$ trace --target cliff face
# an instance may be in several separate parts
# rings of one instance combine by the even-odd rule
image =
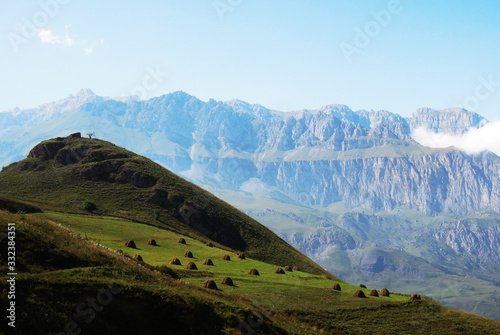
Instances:
[[[500,264],[500,248],[498,247],[500,244],[500,227],[498,226],[485,228],[479,227],[465,227],[453,229],[449,229],[440,231],[435,231],[433,236],[437,242],[446,244],[448,246],[457,254],[467,254],[474,255],[479,259],[481,263],[493,263]]]
[[[397,207],[402,206],[422,212],[428,215],[434,215],[443,212],[462,216],[483,209],[488,208],[498,212],[500,207],[500,199],[499,192],[500,180],[499,176],[500,160],[497,156],[487,153],[472,157],[456,150],[439,154],[399,157],[373,157],[349,160],[312,161],[263,162],[257,164],[257,176],[267,184],[276,187],[295,199],[310,205],[327,206],[340,201],[350,208],[360,207],[373,211],[390,211]]]
[[[227,187],[238,189],[245,182],[256,177],[269,186],[274,187],[291,198],[307,205],[327,206],[340,202],[351,208],[359,207],[372,211],[390,211],[400,206],[419,211],[427,215],[445,213],[461,216],[485,209],[500,212],[500,197],[498,190],[500,175],[500,159],[493,154],[485,153],[473,156],[452,149],[430,150],[415,143],[410,137],[411,127],[405,120],[388,112],[353,112],[344,106],[329,106],[317,111],[303,111],[284,115],[256,106],[234,103],[229,106],[223,102],[204,107],[193,120],[193,145],[190,149],[190,159],[197,170],[219,176]],[[440,123],[456,132],[476,119],[467,112],[454,111],[447,114],[451,118],[441,117]],[[420,111],[413,122],[420,125],[428,121],[431,127],[433,118],[421,118],[425,112]],[[211,181],[203,180],[217,187],[221,186]]]

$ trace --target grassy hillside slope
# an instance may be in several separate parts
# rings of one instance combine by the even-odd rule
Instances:
[[[0,187],[2,194],[11,198],[30,202],[38,206],[43,210],[55,210],[65,212],[81,212],[82,202],[87,200],[97,205],[96,213],[130,219],[142,223],[160,227],[204,241],[208,240],[236,251],[242,252],[256,259],[274,264],[294,263],[306,271],[317,274],[329,274],[327,272],[261,224],[211,194],[179,177],[150,160],[102,140],[79,138],[76,134],[65,138],[58,138],[45,141],[34,147],[26,159],[8,166],[0,174]]]
[[[426,298],[410,302],[408,296],[393,294],[389,297],[356,298],[351,295],[357,287],[342,283],[342,292],[333,291],[330,287],[335,282],[322,276],[296,271],[282,275],[271,273],[274,266],[252,259],[224,261],[218,257],[229,252],[216,247],[208,247],[195,239],[186,238],[187,245],[176,243],[179,234],[159,228],[144,226],[135,232],[136,249],[123,247],[121,241],[132,233],[138,223],[118,218],[55,213],[19,215],[0,211],[0,236],[6,233],[6,222],[16,222],[18,273],[16,288],[16,303],[18,307],[16,334],[36,334],[59,333],[67,327],[76,327],[84,333],[136,333],[151,332],[179,334],[235,334],[239,332],[259,334],[405,334],[497,334],[500,330],[500,323],[465,313],[449,310]],[[178,256],[185,265],[186,259],[181,255],[186,248],[193,251],[199,270],[185,270],[180,266],[167,265],[171,256]],[[207,279],[215,279],[218,290],[203,289],[200,285]],[[222,276],[230,276],[234,281],[234,287],[219,284]],[[262,274],[256,278],[245,273],[249,267],[258,268]],[[6,255],[1,253],[0,272],[6,273]],[[145,262],[137,262],[127,255],[142,254]],[[201,265],[201,259],[213,258],[214,266]],[[147,240],[155,236],[159,246],[147,246]],[[1,277],[0,289],[7,288],[6,277]],[[0,250],[6,250],[6,239],[0,239]],[[2,305],[7,302],[6,295],[1,295]],[[9,332],[3,322],[0,329]]]
[[[17,310],[16,330],[12,333],[3,321],[0,327],[7,334],[46,334],[50,332],[57,334],[74,325],[84,333],[138,334],[144,331],[161,333],[167,330],[175,334],[220,334],[226,329],[236,329],[239,321],[253,311],[258,312],[255,306],[242,299],[236,303],[227,298],[210,294],[205,290],[178,282],[169,271],[155,271],[149,267],[139,266],[136,262],[77,238],[66,230],[44,219],[15,215],[0,211],[1,233],[6,233],[6,222],[16,222],[17,262],[16,300]],[[262,326],[257,333],[285,333],[271,323]],[[1,253],[1,274],[7,273],[6,255]],[[2,239],[0,243],[1,251],[6,250],[7,239]],[[7,305],[7,295],[1,295],[2,307]],[[1,289],[7,289],[6,277],[2,277]]]

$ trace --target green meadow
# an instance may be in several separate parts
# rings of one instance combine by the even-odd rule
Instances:
[[[409,297],[393,294],[389,297],[368,297],[369,288],[365,289],[339,281],[299,271],[287,272],[283,275],[273,273],[278,267],[293,266],[295,264],[269,264],[248,258],[242,259],[238,258],[236,253],[226,249],[206,246],[203,242],[164,229],[115,218],[56,213],[38,214],[60,223],[89,240],[115,250],[119,250],[131,258],[136,254],[141,255],[145,263],[157,267],[167,266],[176,272],[182,281],[200,287],[206,279],[213,279],[218,285],[219,290],[225,294],[240,295],[260,304],[277,308],[290,307],[304,309],[331,309],[341,306],[357,307],[393,304],[408,301]],[[232,277],[235,286],[220,285],[221,280],[227,276]],[[351,295],[360,288],[367,295],[366,299],[355,298]],[[194,262],[199,270],[184,270],[185,265],[189,262]],[[335,283],[341,283],[342,292],[333,291],[330,287]],[[137,248],[130,248],[123,245],[128,240],[133,240]],[[177,257],[183,265],[169,265],[169,261]],[[211,266],[201,264],[207,258],[211,259],[215,265]],[[247,274],[252,269],[258,269],[260,276]],[[152,238],[157,242],[158,247],[146,244]],[[191,251],[194,258],[183,257],[186,251]],[[222,260],[223,255],[230,255],[231,261]],[[186,244],[177,243],[180,238],[185,238]]]

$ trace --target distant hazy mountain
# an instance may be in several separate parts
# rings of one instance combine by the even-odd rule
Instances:
[[[23,158],[33,146],[42,140],[75,132],[95,132],[97,137],[111,141],[154,160],[213,192],[265,224],[334,273],[353,281],[358,280],[373,284],[382,278],[393,281],[393,287],[402,291],[407,287],[428,287],[427,293],[451,306],[499,318],[500,304],[489,296],[498,288],[500,275],[498,250],[500,243],[500,158],[491,152],[469,155],[453,148],[431,149],[417,143],[410,137],[413,129],[424,127],[435,132],[459,134],[486,124],[487,120],[475,113],[459,109],[437,111],[423,107],[407,119],[387,111],[353,111],[342,105],[330,105],[317,110],[307,110],[285,113],[235,100],[224,102],[212,100],[204,102],[181,91],[144,101],[131,98],[117,100],[97,96],[87,89],[73,96],[29,110],[13,110],[0,114],[0,166]],[[435,283],[448,283],[453,288],[464,278],[469,278],[477,291],[466,290],[458,300],[456,291],[442,296],[432,291]]]
[[[427,108],[422,108],[413,113],[412,117],[408,121],[412,128],[424,127],[437,133],[462,134],[466,132],[471,128],[477,128],[483,126],[488,121],[478,114],[461,108],[447,109],[439,111]]]

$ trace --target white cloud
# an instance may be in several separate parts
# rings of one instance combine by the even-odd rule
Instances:
[[[38,29],[38,37],[41,42],[56,45],[56,44],[63,45],[70,47],[76,45],[80,49],[87,55],[89,55],[95,51],[96,45],[100,42],[101,46],[105,44],[104,38],[100,38],[99,42],[95,41],[90,41],[80,38],[76,35],[70,34],[70,25],[67,24],[65,34],[60,36],[56,35],[52,30],[48,29]]]
[[[500,156],[500,121],[494,121],[478,129],[472,128],[466,133],[461,135],[457,135],[442,133],[435,133],[423,127],[416,129],[412,132],[413,139],[424,146],[435,148],[444,148],[453,146],[470,154],[477,153],[487,150],[494,152],[496,155]]]
[[[55,44],[62,44],[66,45],[70,47],[73,45],[74,41],[74,37],[70,36],[69,31],[69,26],[66,26],[66,31],[64,37],[60,37],[56,35],[49,29],[39,29],[38,32],[38,37],[40,41],[44,43]]]
[[[38,38],[44,43],[56,44],[60,43],[60,39],[56,36],[53,34],[51,30],[39,29],[38,34]]]

